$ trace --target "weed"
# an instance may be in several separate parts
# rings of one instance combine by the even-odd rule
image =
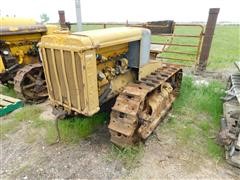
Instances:
[[[212,128],[209,122],[207,121],[201,121],[198,125],[199,128],[204,132],[209,133],[210,129],[211,128]]]
[[[134,168],[132,167],[136,166],[137,162],[139,159],[139,158],[143,153],[144,151],[143,146],[141,143],[135,146],[133,146],[122,148],[120,148],[114,145],[111,146],[111,152],[108,156],[108,158],[112,160],[113,159],[119,160],[125,167],[129,169],[130,168]]]

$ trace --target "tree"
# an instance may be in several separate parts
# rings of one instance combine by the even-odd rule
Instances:
[[[49,22],[49,18],[50,19],[46,13],[44,13],[40,15],[41,21],[43,23],[47,22],[48,20]]]

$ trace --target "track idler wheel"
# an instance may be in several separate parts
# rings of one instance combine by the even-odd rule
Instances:
[[[29,64],[19,70],[16,75],[14,79],[14,88],[15,90],[19,95],[21,97],[27,102],[38,103],[40,103],[44,101],[48,98],[48,94],[47,89],[45,78],[42,65],[40,64]]]

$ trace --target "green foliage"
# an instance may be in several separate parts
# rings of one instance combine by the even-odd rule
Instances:
[[[40,16],[42,24],[43,23],[44,23],[48,22],[50,18],[49,17],[46,13],[42,13]]]

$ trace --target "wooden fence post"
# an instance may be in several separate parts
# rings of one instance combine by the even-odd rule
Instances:
[[[60,25],[62,28],[66,28],[66,24],[64,23],[66,23],[65,18],[65,12],[63,10],[59,10],[58,12],[59,16],[59,21]]]

